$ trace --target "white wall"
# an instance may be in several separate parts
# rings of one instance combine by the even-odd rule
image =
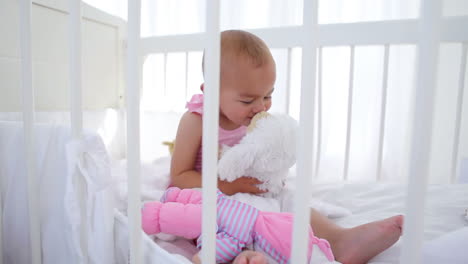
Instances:
[[[60,110],[68,110],[69,101],[68,82],[69,71],[68,64],[68,31],[67,0],[38,0],[33,2],[32,11],[32,45],[33,67],[33,86],[35,90],[36,111]],[[93,110],[119,106],[122,93],[122,63],[123,39],[125,35],[123,26],[125,22],[83,4],[82,38],[83,58],[83,108],[89,110]],[[21,111],[20,78],[19,11],[19,0],[0,0],[0,7],[0,95],[0,111]]]

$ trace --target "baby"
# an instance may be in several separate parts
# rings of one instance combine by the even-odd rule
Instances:
[[[257,113],[269,110],[272,104],[272,97],[276,75],[275,62],[267,45],[258,37],[250,33],[239,30],[230,30],[221,32],[220,90],[219,121],[219,145],[232,146],[239,142],[246,132],[246,128]],[[351,228],[343,228],[338,226],[312,209],[311,220],[311,225],[316,236],[329,241],[335,257],[341,263],[364,263],[396,242],[401,234],[402,216],[397,216]],[[193,96],[191,101],[187,104],[188,110],[182,117],[180,121],[171,163],[171,185],[182,189],[187,188],[201,188],[203,94]],[[266,192],[256,187],[263,182],[246,175],[231,182],[218,180],[218,187],[225,195],[232,195],[238,193],[260,194]],[[266,259],[263,253],[252,251],[246,251],[238,256],[234,261],[238,263],[266,263]],[[200,90],[204,90],[203,83]]]

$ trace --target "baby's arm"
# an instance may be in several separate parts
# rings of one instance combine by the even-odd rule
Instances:
[[[216,235],[216,263],[230,263],[240,255],[241,255],[244,248],[245,248],[245,244],[239,241],[239,240],[224,232],[218,232]],[[200,252],[199,252],[193,256],[192,261],[197,264],[201,264],[200,255],[199,257]],[[198,239],[197,243],[197,247],[200,248],[202,247],[202,241]],[[236,261],[232,263],[237,263]]]
[[[183,189],[188,188],[196,188],[201,187],[201,174],[194,169],[198,151],[201,145],[202,131],[202,119],[200,115],[190,112],[186,112],[182,117],[179,126],[175,142],[176,142],[171,162],[171,184],[176,187]],[[256,185],[262,183],[255,179],[248,177],[242,177],[230,182],[218,180],[218,188],[224,193],[228,195],[232,195],[239,192],[257,194],[263,193],[264,191],[257,188]]]
[[[201,174],[195,170],[196,156],[201,145],[202,131],[202,119],[200,115],[190,112],[186,112],[182,117],[180,121],[176,137],[174,150],[171,162],[171,184],[182,189],[187,188],[192,188],[201,187]]]
[[[243,176],[231,182],[220,180],[218,180],[218,187],[224,194],[229,195],[233,195],[237,193],[242,193],[259,194],[264,193],[267,191],[265,190],[261,190],[255,185],[263,183],[261,181],[255,178]]]

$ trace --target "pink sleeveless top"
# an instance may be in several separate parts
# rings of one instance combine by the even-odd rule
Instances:
[[[225,130],[220,127],[219,128],[218,140],[219,146],[225,145],[232,146],[238,143],[245,136],[247,127],[246,126],[242,126],[238,128],[233,130]],[[190,101],[186,103],[186,108],[188,108],[188,111],[202,115],[203,115],[203,94],[196,94],[192,96]],[[202,163],[202,147],[201,145],[196,158],[195,169],[201,173]]]

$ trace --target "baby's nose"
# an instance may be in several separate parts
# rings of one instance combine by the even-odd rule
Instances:
[[[257,102],[254,106],[253,112],[256,113],[263,112],[261,111],[266,111],[266,107],[262,99],[261,101]]]

